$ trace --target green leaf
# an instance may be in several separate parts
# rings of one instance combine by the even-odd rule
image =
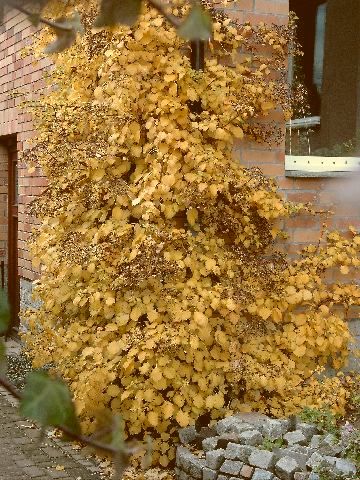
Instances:
[[[24,416],[38,422],[43,426],[66,426],[75,433],[80,433],[80,427],[76,415],[70,392],[67,385],[62,380],[51,377],[45,372],[33,372],[28,375],[22,395],[20,406],[20,413]]]
[[[142,2],[142,0],[101,0],[100,12],[93,25],[95,27],[102,27],[113,26],[118,24],[122,24],[131,26],[135,24],[140,14]]]
[[[28,14],[28,19],[31,23],[33,25],[36,27],[38,26],[40,22],[40,18],[41,18],[39,13],[33,13],[29,15]]]
[[[128,450],[124,440],[124,423],[120,415],[115,415],[113,420],[110,445],[116,449],[117,453],[113,457],[113,463],[115,471],[115,478],[122,478],[124,472],[128,466],[131,454]]]
[[[200,4],[196,3],[192,8],[189,14],[179,27],[178,30],[178,34],[184,38],[191,41],[198,40],[206,41],[212,38],[212,20],[210,14],[206,11],[203,8]]]
[[[6,347],[5,342],[4,343],[1,339],[0,344],[0,375],[4,375],[6,374],[7,366]]]
[[[113,418],[110,445],[120,451],[123,451],[125,446],[124,439],[124,422],[121,416],[116,414]]]
[[[53,22],[57,25],[52,28],[56,34],[56,39],[52,42],[46,47],[45,52],[47,54],[59,53],[68,48],[73,44],[76,40],[77,33],[83,33],[84,31],[83,24],[82,26],[80,15],[76,12],[72,17],[66,18],[61,17]]]
[[[3,289],[0,289],[0,334],[1,334],[5,333],[8,329],[10,321],[10,307],[8,301],[7,295]]]

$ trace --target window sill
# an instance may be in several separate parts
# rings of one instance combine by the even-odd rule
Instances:
[[[360,171],[360,157],[334,157],[312,156],[307,156],[285,155],[285,177],[337,177],[349,175],[351,172]]]

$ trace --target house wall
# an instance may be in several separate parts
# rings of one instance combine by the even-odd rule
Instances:
[[[33,134],[33,127],[30,115],[21,111],[19,107],[23,97],[13,95],[14,91],[24,91],[33,95],[44,86],[43,75],[43,69],[50,65],[48,58],[34,64],[32,57],[22,55],[22,49],[27,46],[36,32],[36,28],[31,25],[24,15],[13,10],[5,9],[4,23],[0,27],[0,144],[7,135],[16,136],[17,150],[20,154],[26,147],[27,142]],[[35,196],[39,194],[46,184],[46,180],[39,171],[29,174],[24,164],[19,160],[18,167],[19,197],[18,218],[18,259],[20,281],[23,293],[23,300],[25,300],[24,293],[29,290],[31,283],[36,277],[36,273],[32,267],[26,243],[32,228],[37,221],[28,214],[26,208],[28,204]],[[2,258],[6,255],[7,221],[7,208],[5,208],[7,201],[7,153],[5,147],[0,146],[0,254],[3,253]]]
[[[0,144],[0,262],[4,262],[4,269],[7,264],[7,188],[8,166],[8,157],[6,148]],[[0,270],[0,276],[2,273]],[[2,280],[0,277],[0,283]],[[4,286],[5,284],[5,278],[4,280]]]
[[[285,147],[284,143],[270,147],[245,142],[233,153],[246,167],[259,166],[266,175],[274,177],[277,181],[283,194],[291,201],[312,202],[318,209],[332,207],[336,213],[331,217],[325,215],[314,217],[305,215],[289,220],[286,226],[289,232],[289,241],[286,248],[289,255],[295,255],[298,250],[308,242],[317,242],[325,219],[329,227],[344,229],[350,224],[360,229],[360,197],[357,204],[350,198],[346,204],[342,202],[342,190],[349,191],[347,180],[336,178],[289,178],[285,176],[284,163]],[[45,59],[33,65],[31,57],[22,57],[21,49],[29,43],[36,30],[29,23],[23,15],[9,10],[5,15],[4,23],[0,28],[0,137],[16,133],[18,152],[25,150],[28,139],[32,136],[33,129],[30,116],[18,109],[20,99],[11,97],[12,89],[23,89],[34,94],[43,87],[42,71],[50,65],[50,61]],[[37,221],[28,214],[26,208],[30,201],[42,191],[47,182],[38,170],[29,175],[24,164],[19,161],[19,274],[21,278],[21,298],[23,307],[30,304],[31,281],[36,277],[36,272],[32,269],[26,244],[33,225]],[[289,0],[241,0],[227,9],[231,17],[242,22],[287,24]],[[6,247],[6,210],[3,205],[6,200],[6,177],[3,153],[0,149],[0,255]],[[274,120],[279,122],[279,115],[275,114]],[[354,317],[358,316],[354,311]]]

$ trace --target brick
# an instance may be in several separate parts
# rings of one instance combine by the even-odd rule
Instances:
[[[203,480],[216,480],[217,475],[217,471],[210,469],[206,467],[203,470]]]
[[[269,165],[264,164],[266,165],[261,165],[261,167],[259,167],[264,174],[268,176],[273,177],[279,176],[284,174],[284,165],[276,164],[267,164]]]
[[[225,460],[223,464],[221,465],[220,469],[220,473],[223,473],[234,476],[238,476],[243,466],[243,463],[239,461],[229,460]]]
[[[240,473],[241,478],[248,479],[250,479],[252,476],[254,471],[254,467],[252,467],[248,465],[244,465],[241,470]]]
[[[297,243],[314,243],[319,241],[320,235],[320,230],[298,229],[294,229],[292,232],[291,237],[292,241],[296,244]]]
[[[295,472],[299,469],[297,462],[293,459],[289,457],[283,457],[276,463],[275,468],[275,472],[281,480],[292,480]]]
[[[256,468],[253,475],[252,480],[272,480],[274,479],[274,475],[270,472],[265,470]]]
[[[254,450],[249,457],[248,462],[251,465],[255,467],[259,467],[261,469],[265,469],[270,470],[275,462],[275,457],[274,453],[270,452],[270,451],[254,449]]]
[[[211,469],[215,470],[219,469],[223,462],[225,457],[225,451],[222,449],[206,452],[206,466]]]

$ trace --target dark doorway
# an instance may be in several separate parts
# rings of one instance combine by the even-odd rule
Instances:
[[[5,275],[5,284],[7,288],[8,298],[11,310],[11,320],[9,332],[18,328],[19,324],[20,294],[20,283],[18,271],[18,175],[17,152],[17,140],[15,134],[10,136],[2,137],[0,141],[7,155],[7,207],[6,211],[7,215],[7,236],[6,255],[7,271]]]

